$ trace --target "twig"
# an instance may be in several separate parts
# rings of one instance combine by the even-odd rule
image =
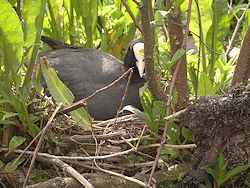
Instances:
[[[191,148],[195,148],[198,146],[195,144],[191,144],[181,145],[177,145],[163,144],[163,147],[171,148],[176,149],[184,149]],[[139,150],[142,150],[150,148],[158,147],[161,145],[159,144],[149,144],[151,145],[144,146],[139,148]]]
[[[122,108],[125,98],[126,97],[130,82],[131,82],[131,80],[133,73],[133,69],[131,68],[132,69],[128,69],[130,70],[128,79],[126,85],[125,90],[121,101],[118,111],[117,109],[117,113],[115,119],[117,119],[119,115],[120,111]]]
[[[131,115],[122,116],[117,118],[109,119],[111,120],[102,121],[96,124],[91,125],[94,127],[103,126],[107,124],[114,124],[114,122],[119,123],[123,123],[133,121],[136,119],[140,119],[137,115],[133,114],[129,114]]]
[[[153,166],[154,162],[155,161],[150,161],[141,163],[125,164],[118,164],[112,165],[104,163],[98,163],[99,166],[102,166],[115,169],[123,170],[125,168],[129,169],[127,170],[132,170],[130,169],[135,167],[142,168],[149,167]],[[80,162],[73,160],[69,160],[63,159],[63,161],[67,162],[67,163],[82,167],[93,170],[100,171],[101,171],[98,167],[92,166],[91,167],[92,163],[91,161],[91,165],[89,165],[84,162]],[[157,166],[166,166],[165,162],[162,160],[160,160],[158,164],[160,164]]]
[[[137,4],[139,6],[140,6],[140,2],[139,2],[135,0],[132,1]]]
[[[69,141],[76,142],[81,144],[82,143],[88,143],[93,141],[94,139],[92,135],[73,135],[73,136],[65,138],[62,138],[62,141],[65,142]],[[115,132],[106,134],[99,135],[95,135],[95,139],[99,141],[102,140],[114,139],[119,138],[123,135],[119,132]]]
[[[135,150],[137,149],[135,148],[137,147],[133,146],[133,144],[131,144],[128,140],[127,142],[127,138],[126,140],[122,135],[121,139],[126,142],[129,146]]]
[[[141,26],[137,20],[132,12],[127,4],[128,3],[124,0],[122,0],[122,2],[130,16],[134,22],[135,26],[139,29],[141,33],[143,33],[142,30]],[[139,2],[136,2],[137,6],[138,4],[137,3]]]
[[[38,151],[37,155],[39,156],[55,159],[62,159],[79,160],[88,160],[101,159],[105,159],[118,156],[125,155],[126,155],[134,151],[134,150],[132,147],[131,149],[113,154],[101,156],[93,156],[85,157],[79,156],[75,157],[65,156],[58,156],[45,153],[39,153]],[[34,152],[32,151],[17,150],[13,150],[13,152],[18,153],[22,153],[30,155],[34,155]],[[3,151],[8,151],[8,148],[2,148]]]
[[[137,142],[135,150],[136,148],[136,152],[139,146],[140,142],[140,141],[145,131],[147,126],[145,125],[144,124],[143,130],[142,130],[138,141]]]
[[[226,53],[224,52],[218,52],[212,49],[205,43],[201,37],[202,36],[200,36],[194,32],[192,31],[188,31],[193,35],[195,35],[198,39],[199,37],[199,42],[205,46],[207,50],[216,54],[221,55]],[[182,25],[172,21],[169,20],[167,21],[173,24],[177,25],[183,28],[184,30],[186,27]]]
[[[62,106],[62,103],[59,103],[59,104],[51,116],[49,120],[46,125],[41,132],[42,132],[38,143],[35,149],[34,154],[31,161],[30,166],[26,175],[25,181],[24,181],[23,186],[24,188],[28,180],[31,170],[36,159],[36,157],[40,148],[41,145],[44,138],[44,136],[47,130],[51,124],[52,121],[59,110]]]
[[[27,151],[32,144],[37,140],[42,133],[42,131],[41,131],[36,135],[35,139],[34,137],[33,139],[24,150],[17,150],[20,151],[16,153],[20,153],[20,154],[14,161],[10,167],[5,170],[6,172],[14,166],[18,161],[26,152],[30,152],[31,151]],[[3,151],[9,151],[9,149],[7,148],[2,148]],[[17,151],[15,150],[12,152],[16,152]],[[1,180],[3,176],[0,178],[0,180]]]
[[[58,113],[68,113],[78,108],[82,107],[86,105],[86,101],[91,98],[98,94],[99,93],[110,88],[111,87],[113,87],[116,83],[120,81],[131,71],[132,71],[133,68],[128,69],[123,75],[122,75],[113,82],[107,86],[100,89],[94,92],[94,93],[87,97],[83,99],[68,106],[62,108]]]
[[[182,109],[184,110],[181,110],[164,118],[165,121],[168,121],[172,119],[180,117],[183,113],[187,111],[187,109]]]
[[[237,23],[231,38],[229,42],[228,49],[227,47],[226,55],[228,55],[231,50],[231,49],[233,45],[233,43],[235,39],[241,24],[243,20],[247,10],[248,10],[249,6],[250,6],[250,2],[249,1],[245,9],[240,18],[239,18],[235,15],[236,20],[237,18]],[[231,9],[232,9],[231,7],[231,6],[228,7]],[[234,14],[234,11],[232,10],[233,11]]]
[[[94,186],[89,183],[86,179],[73,168],[69,165],[59,159],[50,159],[43,157],[38,156],[37,159],[42,162],[44,163],[48,163],[57,165],[59,167],[65,172],[66,172],[71,175],[78,181],[87,188],[94,188]]]

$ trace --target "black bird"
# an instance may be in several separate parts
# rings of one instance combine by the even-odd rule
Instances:
[[[50,67],[56,71],[60,79],[71,91],[75,97],[75,102],[87,97],[96,91],[108,85],[118,78],[127,70],[132,67],[135,67],[129,88],[123,106],[130,104],[140,109],[142,109],[139,97],[139,89],[144,85],[145,81],[143,78],[144,69],[145,65],[143,57],[139,51],[143,49],[144,45],[142,39],[136,39],[130,42],[125,55],[124,63],[110,54],[94,49],[87,48],[71,45],[43,36],[42,41],[50,46],[54,50],[47,52],[40,52],[38,56],[47,56],[47,60]],[[125,77],[123,80],[117,83],[112,87],[104,91],[99,93],[95,96],[87,101],[87,104],[86,108],[91,117],[92,117],[96,120],[106,120],[115,117],[118,109],[120,105],[127,81]]]

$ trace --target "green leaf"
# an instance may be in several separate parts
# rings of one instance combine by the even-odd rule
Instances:
[[[168,64],[168,68],[170,69],[185,53],[185,51],[182,47],[181,49],[178,49],[175,53],[171,60]]]
[[[191,16],[190,24],[189,29],[190,31],[195,33],[196,34],[202,32],[205,40],[209,29],[212,24],[212,21],[211,8],[213,0],[207,0],[203,1],[196,1],[198,2],[199,12],[197,6],[196,2],[192,3]],[[182,5],[181,6],[182,11],[184,11],[184,12],[188,10],[188,1],[184,1]],[[200,38],[195,35],[193,35],[193,37],[195,41],[197,47],[200,40]],[[198,23],[199,17],[201,20],[202,26],[202,31],[200,31],[199,22]],[[200,11],[200,15],[198,14]]]
[[[167,135],[169,139],[173,142],[175,142],[179,140],[180,132],[180,127],[176,124],[173,122],[169,122]]]
[[[18,113],[8,112],[7,111],[3,117],[3,120],[8,119],[6,118],[12,117],[18,115]]]
[[[194,141],[195,137],[194,133],[193,133],[188,129],[184,127],[182,127],[181,132],[184,138],[189,141]]]
[[[213,176],[214,179],[216,179],[216,173],[214,169],[208,167],[204,167],[201,169],[205,169],[207,173],[208,173]]]
[[[61,18],[60,14],[62,6],[63,6],[63,1],[53,0],[48,0],[48,11],[49,9],[50,20],[51,24],[50,24],[52,31],[52,38],[56,39],[57,40],[62,41],[63,38],[62,37],[63,32],[59,30],[61,29],[61,25],[60,27],[63,18]]]
[[[93,37],[95,36],[96,32],[96,27],[98,15],[98,0],[73,0],[71,1],[74,9],[75,10],[79,20],[80,17],[82,20],[85,30],[87,42],[86,43],[86,47],[90,47],[89,48],[93,47]]]
[[[0,168],[2,168],[3,164],[3,163],[0,159]]]
[[[0,124],[10,124],[15,125],[15,122],[7,120],[1,121],[3,120],[0,120]]]
[[[23,2],[22,17],[24,21],[23,23],[24,31],[24,38],[25,42],[24,45],[28,53],[27,56],[28,67],[25,78],[24,85],[28,84],[30,82],[34,68],[37,57],[37,55],[39,48],[40,41],[43,23],[46,7],[46,1],[34,0],[31,0]]]
[[[50,93],[57,102],[62,102],[64,106],[70,105],[73,102],[74,98],[73,94],[71,92],[63,83],[57,76],[57,75],[53,69],[48,69],[45,65],[43,61],[39,61],[41,62],[42,73]]]
[[[49,69],[45,66],[44,62],[41,61],[41,65],[43,76],[46,82],[48,88],[50,92],[54,99],[58,102],[62,102],[64,106],[70,105],[73,102],[74,98],[73,94],[71,92],[61,81],[57,76],[54,70],[53,69]],[[90,117],[86,110],[83,108],[78,108],[78,109],[71,112],[70,113],[70,114],[74,120],[80,124],[83,128],[90,129]]]
[[[208,32],[208,34],[206,38],[206,44],[208,44],[211,50],[209,63],[210,75],[209,73],[210,78],[214,79],[215,64],[217,59],[218,59],[219,55],[214,52],[222,52],[223,50],[223,45],[222,40],[226,37],[229,30],[230,24],[230,19],[228,13],[228,6],[227,8],[228,1],[226,0],[214,0],[212,4],[212,24]]]
[[[10,141],[9,146],[9,150],[13,150],[17,148],[19,146],[25,142],[26,138],[18,136],[14,136]]]
[[[164,118],[166,114],[166,103],[162,101],[155,101],[154,100],[152,109],[153,113],[153,116],[154,120],[162,121],[163,117]]]
[[[4,71],[6,78],[5,76],[6,83],[10,88],[14,82],[16,89],[17,87],[18,89],[21,84],[21,78],[17,73],[20,67],[21,62],[23,53],[23,33],[19,18],[13,7],[11,5],[7,0],[0,0],[1,9],[0,10],[0,37],[1,35],[0,45],[2,48],[4,55],[4,65],[5,71]]]
[[[194,88],[198,87],[197,86],[196,81],[197,83],[197,78],[195,68],[192,66],[190,65],[186,68],[188,68],[188,71],[189,77],[191,81]]]
[[[16,97],[14,95],[12,91],[11,87],[10,87],[5,83],[1,81],[0,82],[0,94],[3,98],[5,102],[9,101],[9,104],[15,108],[16,109],[20,108],[18,106],[18,101]]]
[[[223,178],[220,182],[220,186],[221,185],[231,178],[232,177],[239,173],[240,173],[246,170],[250,167],[250,164],[246,164],[248,165],[240,166],[239,166],[227,172]]]
[[[152,95],[153,94],[149,94],[151,93],[146,91],[140,96],[140,100],[145,114],[150,122],[153,122],[152,111],[152,107],[154,99]]]
[[[225,167],[224,167],[226,163],[225,162],[223,153],[220,151],[218,158],[217,165],[218,163],[218,170],[221,171],[225,169]]]
[[[36,43],[36,42],[40,41],[40,36],[42,29],[43,21],[45,10],[46,1],[34,0],[30,0],[28,1],[24,1],[22,15],[23,20],[24,18],[24,32],[25,44],[24,44],[26,48],[29,48]]]
[[[200,75],[198,89],[198,97],[207,95],[208,94],[215,94],[214,91],[212,82],[207,74],[203,71]]]
[[[164,25],[165,20],[165,16],[169,13],[167,11],[157,10],[155,13],[155,19],[156,25],[161,26],[163,23]]]
[[[24,162],[25,160],[25,158],[21,158],[13,165],[15,166],[12,166],[13,163],[16,159],[15,159],[10,162],[6,164],[5,169],[6,171],[11,172],[15,171],[18,167],[18,166]],[[10,168],[11,165],[12,167]]]
[[[82,107],[83,108],[79,108],[69,113],[76,122],[85,129],[91,129],[90,125],[91,119],[91,118],[86,110]]]
[[[19,18],[12,6],[7,0],[0,0],[1,7],[0,12],[0,29],[1,39],[3,43],[3,48],[5,63],[5,68],[9,68],[9,72],[11,69],[13,75],[18,69],[20,65],[22,59],[23,51],[23,33]]]
[[[122,111],[126,110],[137,115],[137,116],[146,121],[148,120],[145,114],[135,107],[131,105],[129,105],[125,106],[122,110]]]

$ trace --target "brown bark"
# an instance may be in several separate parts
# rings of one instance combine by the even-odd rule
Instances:
[[[181,14],[180,10],[175,10],[170,12],[167,16],[167,25],[169,36],[171,49],[170,54],[171,58],[172,58],[178,49],[182,48],[182,43],[184,38],[181,18]],[[177,89],[178,99],[177,103],[175,107],[176,111],[186,108],[189,102],[188,95],[187,71],[187,66],[186,55],[185,53],[181,58],[181,62],[178,71],[175,83],[176,91]],[[172,6],[170,0],[166,0],[166,7],[169,11]],[[177,66],[177,63],[173,66],[172,71],[172,76]]]
[[[249,26],[247,31],[246,32],[244,40],[242,45],[237,63],[235,69],[232,82],[231,84],[231,88],[237,84],[238,83],[242,83],[245,85],[246,85],[248,80],[250,76],[250,55],[249,51],[250,47],[250,26]]]
[[[146,66],[145,65],[146,71],[146,78],[149,83],[149,88],[154,97],[158,100],[166,101],[167,99],[167,95],[163,91],[160,85],[160,83],[155,72],[154,65],[153,53],[154,45],[154,31],[153,27],[150,22],[152,21],[152,2],[148,0],[142,0],[141,3],[142,3],[141,12],[141,23],[143,32],[144,44],[144,58]]]

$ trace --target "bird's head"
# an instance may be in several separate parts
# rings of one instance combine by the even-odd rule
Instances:
[[[142,39],[135,39],[130,42],[127,49],[124,60],[124,64],[127,68],[136,67],[137,67],[137,70],[135,70],[141,78],[143,77],[145,68],[144,54],[143,53],[144,48],[144,44]]]

